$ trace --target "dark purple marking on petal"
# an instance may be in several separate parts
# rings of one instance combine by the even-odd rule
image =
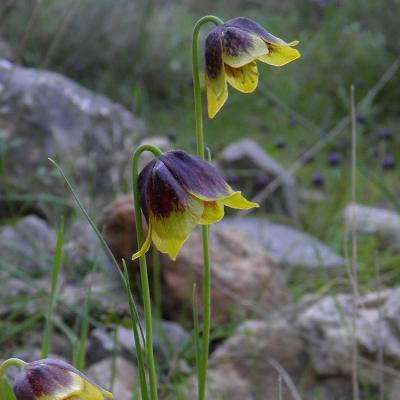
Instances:
[[[13,386],[13,390],[17,400],[34,400],[34,394],[27,377],[25,370],[20,373],[19,374],[16,379]]]
[[[269,32],[256,22],[248,18],[244,17],[237,17],[239,18],[232,19],[226,22],[225,22],[224,26],[229,27],[234,27],[250,33],[253,33],[259,36],[263,39],[268,42],[277,43],[281,43],[278,39],[269,33]]]
[[[221,73],[223,68],[222,53],[222,44],[221,42],[222,32],[221,28],[217,27],[208,34],[206,38],[205,45],[205,59],[206,73],[209,79],[216,79]]]
[[[55,359],[47,358],[30,363],[27,368],[34,366],[45,366],[50,368],[54,367],[58,367],[60,370],[64,370],[66,379],[68,379],[68,386],[72,382],[73,378],[67,371],[74,373],[84,380],[88,382],[95,387],[101,391],[104,391],[101,387],[90,379],[80,371],[68,363],[61,360]]]
[[[183,151],[177,150],[179,151],[170,151],[163,154],[160,159],[167,167],[176,180],[186,191],[206,197],[211,198],[216,198],[230,194],[229,193],[229,187],[225,181],[215,169],[208,163],[196,157],[191,156]]]
[[[224,27],[223,30],[222,45],[223,53],[229,56],[235,57],[246,52],[253,44],[253,40],[249,33],[243,30],[232,27]]]
[[[164,218],[169,216],[173,212],[184,212],[189,196],[187,192],[175,178],[166,165],[162,162],[160,157],[155,164],[152,170],[151,179],[148,183],[146,190],[146,205],[149,211],[159,218]]]
[[[156,158],[152,160],[143,168],[138,177],[138,182],[139,200],[142,211],[147,221],[149,217],[149,205],[147,199],[147,193],[149,185],[151,182],[153,169],[157,161]]]

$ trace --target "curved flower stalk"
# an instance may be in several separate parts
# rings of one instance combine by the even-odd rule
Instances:
[[[13,390],[17,400],[95,400],[112,399],[113,397],[111,393],[103,389],[91,381],[79,371],[67,363],[56,359],[45,359],[33,362],[27,364],[20,360],[14,359],[6,361],[3,365],[3,373],[7,366],[13,365],[23,368],[17,377],[13,386]]]
[[[224,104],[228,96],[227,83],[239,91],[245,93],[252,93],[258,85],[258,75],[257,60],[273,66],[282,66],[300,57],[299,51],[293,48],[300,42],[294,41],[288,43],[270,33],[260,25],[249,18],[239,17],[228,21],[212,30],[206,37],[205,50],[206,78],[208,117],[213,118]]]
[[[148,232],[146,240],[140,250],[132,256],[133,260],[148,252],[152,241],[160,252],[167,254],[174,261],[180,249],[197,224],[206,225],[212,224],[222,219],[224,215],[224,206],[239,209],[247,209],[258,207],[258,204],[248,201],[238,192],[233,190],[210,164],[196,157],[191,156],[183,151],[169,151],[149,162],[139,175],[138,182],[140,201],[140,205],[148,224]]]

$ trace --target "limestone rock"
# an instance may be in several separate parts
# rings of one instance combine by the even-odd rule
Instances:
[[[57,73],[20,67],[4,60],[0,60],[0,127],[6,134],[6,139],[10,141],[18,139],[18,143],[7,157],[8,175],[22,187],[30,187],[30,193],[40,193],[51,187],[52,194],[64,195],[67,191],[65,184],[46,158],[51,157],[58,161],[80,191],[82,196],[93,197],[96,203],[104,205],[114,197],[114,192],[120,190],[122,183],[127,182],[130,174],[131,155],[136,145],[145,132],[143,123],[135,117],[122,106],[110,101],[104,97],[93,93],[63,76]]]
[[[289,297],[283,273],[262,248],[258,245],[243,231],[239,229],[217,224],[211,227],[210,254],[212,269],[212,318],[214,322],[228,320],[234,316],[241,316],[256,313],[263,315],[273,308],[287,301]],[[164,293],[169,307],[167,314],[171,317],[178,317],[183,307],[189,307],[192,302],[192,289],[194,281],[200,289],[203,265],[201,231],[195,230],[181,249],[175,263],[167,258],[163,258],[162,272],[165,283]],[[201,290],[198,290],[199,300],[201,299]],[[203,301],[199,301],[200,308]]]
[[[134,392],[139,390],[138,385],[138,374],[136,366],[121,357],[117,357],[116,362],[116,371],[114,384],[112,389],[113,397],[119,400],[131,400]],[[110,357],[92,365],[87,372],[88,377],[92,379],[96,383],[108,390],[110,389],[109,384],[111,380],[112,368],[112,358]]]
[[[0,229],[0,246],[1,262],[22,270],[32,275],[39,276],[44,273],[49,271],[49,266],[53,257],[56,242],[56,238],[55,234],[46,221],[34,215],[30,215],[23,218],[14,226],[7,226]]]
[[[369,207],[358,204],[349,204],[345,211],[345,219],[350,229],[354,228],[360,234],[375,235],[384,239],[389,243],[397,248],[400,248],[400,215],[394,211],[373,207]]]
[[[298,267],[306,269],[311,269],[322,268],[333,269],[341,267],[345,264],[345,260],[326,245],[311,236],[291,227],[281,224],[273,223],[264,218],[248,217],[244,218],[235,218],[225,219],[222,224],[233,225],[247,232],[251,238],[263,246],[274,261],[288,267]]]
[[[265,178],[269,183],[278,177],[281,183],[279,188],[263,202],[267,205],[267,210],[280,214],[287,215],[297,222],[299,210],[295,179],[286,169],[271,157],[255,142],[251,140],[244,139],[233,143],[224,149],[219,161],[227,176],[228,175],[238,175],[238,186],[243,189],[249,186],[249,180],[254,183],[260,178]],[[250,188],[251,196],[263,188]]]

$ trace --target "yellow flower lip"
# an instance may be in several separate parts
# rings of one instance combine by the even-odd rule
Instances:
[[[112,394],[106,391],[91,381],[79,371],[67,363],[56,359],[44,359],[27,364],[21,372],[14,383],[13,390],[17,400],[66,400],[72,398],[76,400],[102,400],[105,398],[112,399]]]
[[[205,47],[206,81],[208,112],[209,118],[214,118],[227,99],[228,95],[227,83],[239,91],[245,93],[252,93],[258,85],[258,71],[256,61],[260,61],[273,66],[283,66],[300,57],[299,51],[293,48],[300,42],[294,41],[288,43],[266,31],[262,26],[248,18],[240,17],[228,21],[221,26],[217,27],[207,35]]]
[[[224,217],[224,206],[239,209],[246,209],[258,207],[258,204],[250,202],[243,197],[240,192],[235,192],[209,163],[179,150],[166,152],[158,158],[151,161],[142,171],[139,175],[138,182],[141,208],[148,223],[148,232],[145,242],[139,251],[133,255],[131,259],[136,259],[147,252],[152,242],[160,252],[168,255],[174,261],[181,247],[196,226],[213,224]]]

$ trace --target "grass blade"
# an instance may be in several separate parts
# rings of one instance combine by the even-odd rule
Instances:
[[[56,300],[57,285],[62,256],[62,250],[64,230],[64,220],[62,216],[60,223],[58,231],[58,235],[56,249],[52,270],[51,281],[51,288],[49,301],[47,314],[46,319],[46,324],[42,347],[42,358],[47,358],[49,352],[50,338],[51,334],[53,313]]]

